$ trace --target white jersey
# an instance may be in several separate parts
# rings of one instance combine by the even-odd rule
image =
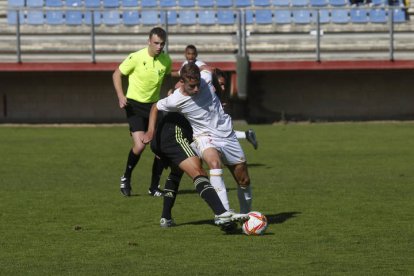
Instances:
[[[193,130],[193,134],[195,138],[202,136],[209,136],[222,138],[226,138],[233,134],[233,127],[231,117],[224,112],[220,101],[212,88],[211,90],[212,85],[207,83],[202,76],[200,88],[197,94],[190,96],[186,96],[181,93],[180,89],[176,89],[173,94],[157,102],[157,106],[158,110],[170,112],[178,112],[184,115],[191,125]]]

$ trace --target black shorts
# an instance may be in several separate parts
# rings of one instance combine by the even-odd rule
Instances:
[[[164,116],[158,124],[156,136],[154,138],[151,143],[151,150],[162,159],[165,165],[171,166],[172,165],[178,166],[183,161],[190,157],[197,156],[190,145],[192,141],[192,131],[191,127],[186,119],[177,113],[169,113],[168,115]]]
[[[127,100],[127,104],[125,108],[127,119],[129,126],[131,132],[141,131],[145,131],[148,129],[148,125],[149,115],[153,103],[141,103],[134,100],[128,98]]]

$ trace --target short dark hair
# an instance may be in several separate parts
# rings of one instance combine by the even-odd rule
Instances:
[[[180,73],[180,78],[184,81],[193,79],[198,80],[200,80],[201,76],[200,75],[200,70],[198,66],[195,63],[191,62],[187,64],[186,64],[181,68]]]
[[[194,50],[195,52],[196,53],[197,53],[197,49],[195,45],[191,44],[190,44],[186,46],[185,51],[189,50],[190,49]]]
[[[162,40],[166,41],[167,37],[167,33],[166,32],[163,28],[159,27],[155,27],[150,31],[149,36],[149,38],[150,40],[153,35],[156,35],[162,39]]]

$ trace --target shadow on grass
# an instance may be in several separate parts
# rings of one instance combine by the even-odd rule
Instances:
[[[270,224],[279,224],[283,223],[287,220],[295,217],[299,214],[301,214],[301,212],[282,212],[284,213],[272,214],[265,214],[266,218],[267,217],[269,225]]]
[[[196,190],[194,189],[182,189],[184,190],[179,190],[178,194],[180,195],[189,194],[198,194]],[[227,188],[228,193],[230,191],[236,190],[236,188]]]

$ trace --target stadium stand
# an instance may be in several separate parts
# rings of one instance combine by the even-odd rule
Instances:
[[[178,0],[178,6],[183,8],[194,7],[196,6],[195,1],[196,0]]]
[[[204,0],[202,1],[198,1],[198,6],[201,7],[209,8],[214,7],[215,3],[215,1],[213,0]]]
[[[163,8],[172,7],[176,7],[177,4],[175,0],[160,0],[159,5],[161,5],[159,6]]]
[[[214,10],[200,10],[198,13],[198,23],[202,25],[214,25],[216,22],[216,14]]]
[[[122,0],[122,6],[125,7],[138,7],[138,0]]]
[[[178,24],[187,25],[193,25],[197,24],[197,14],[195,10],[179,10],[178,13],[178,18],[177,22]]]
[[[238,8],[245,7],[251,7],[252,5],[251,1],[249,0],[234,0],[234,6]]]
[[[151,7],[149,8],[157,7],[157,1],[155,0],[141,0],[141,7],[146,8]]]
[[[271,4],[270,0],[254,0],[253,2],[254,6],[261,7],[270,7],[271,5]]]
[[[368,10],[366,8],[354,7],[356,8],[351,8],[350,13],[350,21],[353,23],[365,23],[369,22]]]

